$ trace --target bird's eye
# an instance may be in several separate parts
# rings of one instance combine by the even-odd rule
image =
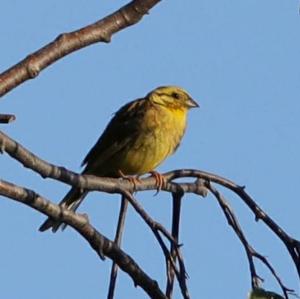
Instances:
[[[180,96],[177,92],[173,92],[172,95],[173,98],[178,99],[180,98]]]

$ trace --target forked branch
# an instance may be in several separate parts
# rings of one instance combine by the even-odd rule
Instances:
[[[171,299],[173,286],[172,277],[174,273],[179,283],[183,298],[189,298],[186,283],[186,275],[185,268],[177,237],[178,224],[174,224],[173,231],[173,235],[162,225],[156,221],[147,213],[136,199],[132,195],[133,187],[131,183],[127,180],[80,175],[49,163],[41,159],[26,149],[11,138],[0,132],[0,147],[2,151],[7,153],[26,167],[38,173],[43,177],[48,177],[75,186],[89,190],[96,190],[111,193],[117,193],[123,195],[147,224],[151,229],[160,245],[165,257],[169,276],[169,286],[167,290],[167,294]],[[232,210],[223,197],[210,183],[215,183],[225,187],[236,193],[250,208],[254,214],[256,219],[261,219],[283,242],[287,247],[291,255],[297,269],[299,269],[299,241],[292,238],[269,216],[264,212],[246,192],[244,187],[242,187],[229,180],[213,174],[202,171],[189,169],[182,169],[163,174],[166,182],[162,190],[175,194],[194,193],[205,197],[208,191],[215,195],[229,223],[233,228],[243,245],[247,254],[252,280],[252,288],[258,288],[260,278],[256,272],[253,257],[259,259],[266,265],[282,288],[285,298],[288,298],[288,294],[293,290],[286,288],[272,266],[265,257],[257,252],[253,248],[248,242],[238,223],[237,219]],[[135,191],[156,190],[156,182],[154,177],[148,177],[137,182],[135,186]],[[195,182],[183,183],[178,183],[172,182],[178,178],[195,178]],[[171,243],[171,250],[169,251],[160,233]],[[176,259],[178,258],[179,270],[176,265]],[[56,217],[61,216],[58,213]],[[173,221],[179,216],[177,215]]]

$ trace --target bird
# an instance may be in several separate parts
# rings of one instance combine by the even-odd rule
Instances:
[[[93,175],[101,177],[125,178],[132,176],[139,176],[148,173],[156,173],[155,169],[159,165],[169,156],[174,153],[179,146],[186,129],[188,111],[192,108],[199,107],[198,103],[182,88],[177,86],[161,86],[148,93],[145,97],[137,99],[128,103],[123,106],[115,113],[102,134],[83,160],[82,166],[84,166],[83,175]],[[89,191],[73,186],[59,204],[62,207],[75,212]],[[51,228],[54,233],[62,226],[62,222],[49,217],[40,227],[38,231],[44,231]]]

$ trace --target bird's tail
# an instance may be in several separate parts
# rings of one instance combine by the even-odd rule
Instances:
[[[78,208],[81,203],[86,195],[87,195],[87,191],[83,190],[82,189],[73,187],[66,195],[59,204],[60,206],[68,209],[74,211]],[[52,232],[56,232],[59,228],[65,229],[66,226],[67,225],[59,221],[55,220],[50,217],[40,226],[39,231],[43,232],[51,228],[52,228]]]

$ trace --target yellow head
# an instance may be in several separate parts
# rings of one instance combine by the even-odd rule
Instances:
[[[152,102],[156,104],[164,106],[168,108],[173,109],[187,110],[191,108],[199,107],[199,106],[184,89],[174,86],[162,86],[164,87],[159,87],[152,91],[147,95],[147,98]]]

